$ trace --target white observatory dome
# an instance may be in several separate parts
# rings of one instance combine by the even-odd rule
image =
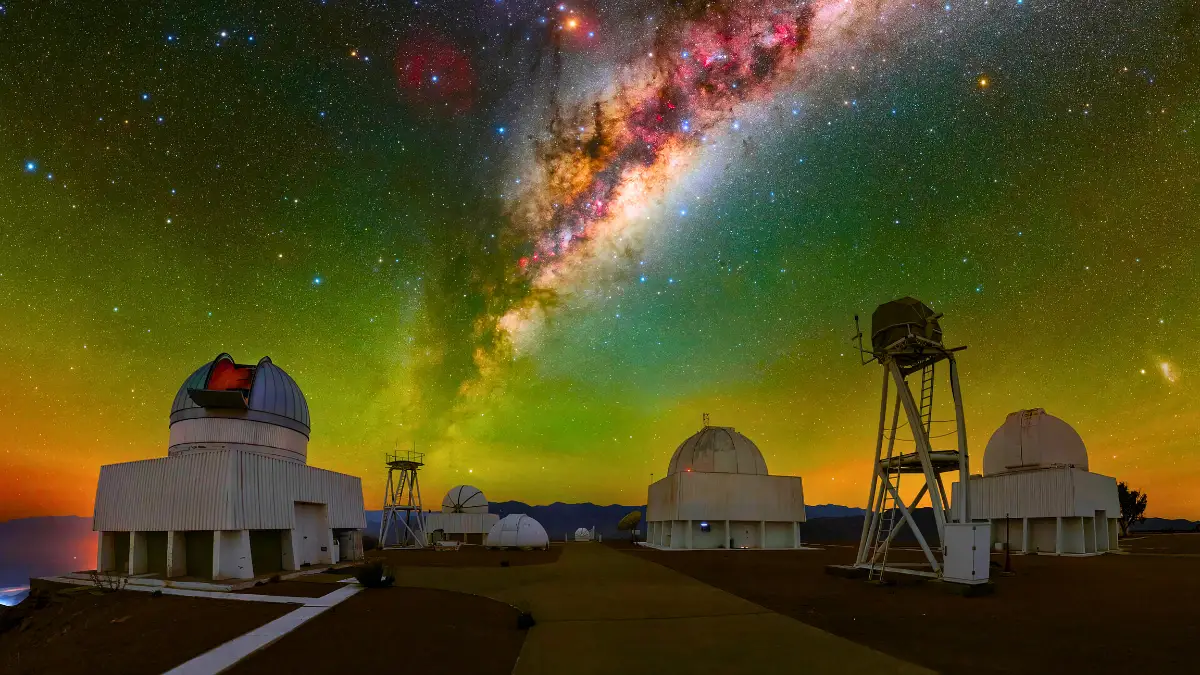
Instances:
[[[474,486],[464,485],[458,485],[451,488],[442,499],[442,513],[488,513],[488,503],[483,492]]]
[[[549,540],[547,533],[540,523],[534,519],[524,514],[510,514],[497,522],[488,533],[486,545],[492,548],[548,548]]]
[[[983,474],[988,475],[1058,465],[1071,465],[1084,470],[1088,470],[1088,458],[1085,446],[1080,436],[1068,423],[1038,408],[1011,413],[991,437],[986,447],[983,462]]]
[[[763,475],[768,475],[768,470],[763,457],[755,444],[747,438],[730,427],[705,426],[702,430],[685,440],[677,449],[671,459],[667,474],[671,475],[686,471],[716,473],[729,473]]]
[[[574,535],[575,541],[590,541],[592,535],[591,530],[581,527],[576,529]]]
[[[253,365],[236,363],[230,355],[224,353],[199,368],[186,379],[176,394],[171,407],[168,454],[229,449],[245,450],[305,463],[310,429],[310,417],[305,397],[294,380],[266,356]]]

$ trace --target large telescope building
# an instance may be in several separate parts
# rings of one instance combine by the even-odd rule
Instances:
[[[175,396],[170,413],[169,440],[166,457],[101,466],[92,528],[99,533],[98,571],[202,579],[247,579],[266,574],[362,557],[361,531],[365,524],[361,479],[307,465],[310,424],[308,405],[299,387],[288,374],[265,357],[253,365],[237,364],[228,354],[221,354],[189,375]]]

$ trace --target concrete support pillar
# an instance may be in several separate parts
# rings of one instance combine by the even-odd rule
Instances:
[[[215,531],[213,547],[213,579],[250,579],[254,577],[248,530],[235,530],[233,531]]]
[[[724,523],[725,537],[725,544],[728,548],[733,549],[730,525],[730,521],[725,519]]]
[[[760,521],[759,534],[759,549],[766,549],[767,547],[765,525],[765,521]]]
[[[148,571],[147,558],[147,540],[145,532],[133,531],[129,534],[128,575],[144,574]]]
[[[102,573],[111,571],[115,565],[115,535],[111,532],[98,532],[97,564],[96,571]]]
[[[801,546],[800,522],[793,522],[793,548],[800,548]]]
[[[1056,544],[1055,553],[1061,555],[1064,549],[1064,539],[1063,518],[1059,515],[1056,519]]]
[[[167,559],[166,561],[167,577],[177,577],[186,575],[186,558],[185,535],[183,531],[167,531]]]
[[[686,531],[685,540],[687,549],[692,549],[692,542],[693,534],[692,521],[687,519],[686,524]]]
[[[298,562],[300,558],[297,539],[299,539],[295,534],[295,530],[283,530],[281,537],[282,559],[282,567],[284,571],[296,571],[300,569]]]
[[[1022,552],[1026,554],[1030,552],[1030,526],[1029,519],[1026,517],[1022,519],[1022,537],[1021,548]]]
[[[222,556],[221,554],[222,542],[221,531],[213,531],[212,560],[211,568],[212,572],[212,579],[216,580],[222,578],[220,573]]]
[[[328,528],[321,531],[321,538],[322,538],[320,555],[317,561],[322,564],[331,565],[334,563],[334,533],[332,528]]]

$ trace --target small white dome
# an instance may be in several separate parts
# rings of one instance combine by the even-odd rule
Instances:
[[[511,514],[506,516],[493,525],[487,537],[487,546],[494,548],[548,548],[549,540],[547,533],[540,523],[534,519],[524,514]]]
[[[717,427],[707,426],[680,444],[673,455],[668,468],[668,475],[689,471],[699,472],[768,475],[767,467],[761,453],[753,442],[730,427]]]
[[[451,488],[443,498],[441,509],[443,513],[488,513],[488,503],[482,491],[473,486],[465,485],[458,485]]]
[[[581,527],[575,531],[574,535],[575,541],[590,541],[592,537],[591,530]]]
[[[1068,423],[1038,408],[1011,413],[992,436],[986,447],[983,460],[983,474],[988,475],[1058,465],[1071,465],[1084,470],[1088,470],[1088,458],[1085,446],[1080,436]]]

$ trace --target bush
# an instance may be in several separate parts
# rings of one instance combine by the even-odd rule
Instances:
[[[384,588],[389,587],[393,584],[394,580],[391,570],[384,565],[382,561],[375,560],[356,568],[355,575],[356,580],[366,588]]]
[[[94,587],[103,591],[117,591],[124,590],[128,583],[128,577],[123,574],[102,574],[96,571],[89,571],[89,576],[90,580]]]

